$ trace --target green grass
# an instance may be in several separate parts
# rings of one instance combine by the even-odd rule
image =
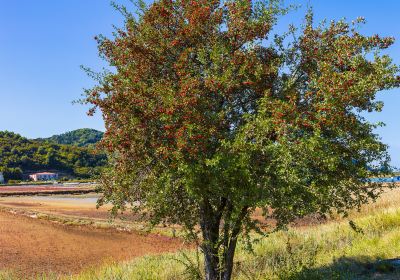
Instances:
[[[234,275],[234,279],[359,279],[400,279],[400,272],[391,272],[390,266],[387,270],[384,264],[380,264],[379,260],[397,257],[400,253],[400,209],[369,215],[355,220],[358,226],[362,229],[364,233],[358,233],[352,230],[346,222],[335,222],[324,225],[275,233],[255,244],[253,253],[246,251],[242,245],[237,251]],[[73,280],[106,279],[149,279],[188,279],[195,274],[196,260],[194,251],[158,256],[150,256],[137,259],[133,261],[105,266],[99,269],[88,270],[76,276],[65,278]],[[193,271],[188,271],[187,267],[192,268]]]
[[[363,207],[361,213],[355,212],[351,213],[351,217],[363,233],[356,232],[350,228],[347,221],[337,219],[322,225],[292,229],[286,232],[277,232],[255,243],[252,252],[247,251],[243,243],[237,249],[233,279],[269,279],[309,280],[318,279],[400,279],[400,270],[391,271],[393,267],[379,260],[400,257],[400,191],[394,191],[381,198],[377,203]],[[146,256],[130,261],[105,265],[101,267],[90,268],[80,274],[60,278],[67,280],[117,279],[123,280],[138,279],[142,280],[165,279],[196,279],[197,270],[202,271],[202,260],[198,262],[195,251],[187,251],[156,256]],[[16,279],[9,273],[0,273],[0,279]],[[42,276],[37,279],[61,279],[56,276]]]

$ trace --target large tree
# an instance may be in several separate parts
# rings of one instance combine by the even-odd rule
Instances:
[[[102,142],[109,152],[112,167],[102,179],[104,196],[100,202],[112,202],[115,212],[131,208],[142,213],[155,224],[162,223],[180,224],[194,236],[199,228],[201,249],[204,254],[206,279],[231,279],[234,254],[239,235],[247,234],[259,225],[250,216],[256,208],[264,208],[266,216],[274,218],[279,229],[295,219],[313,213],[325,215],[335,211],[342,213],[376,198],[382,188],[366,179],[388,171],[389,158],[384,145],[373,131],[375,126],[363,118],[364,112],[381,111],[382,104],[375,101],[376,92],[399,86],[398,70],[389,57],[379,52],[393,43],[393,39],[359,34],[356,27],[364,21],[360,18],[352,24],[340,21],[314,26],[311,12],[306,15],[303,27],[289,30],[289,35],[273,35],[272,30],[279,16],[286,12],[277,1],[257,0],[198,0],[158,0],[148,6],[140,1],[136,15],[119,6],[126,18],[124,27],[116,30],[113,38],[98,37],[99,53],[111,66],[109,71],[97,75],[89,71],[99,81],[95,87],[86,91],[85,101],[94,105],[89,114],[100,108],[107,129]]]

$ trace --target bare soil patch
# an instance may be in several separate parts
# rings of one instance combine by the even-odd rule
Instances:
[[[67,226],[30,218],[0,211],[0,270],[10,269],[20,275],[25,277],[38,275],[43,273],[68,274],[76,273],[87,267],[100,265],[106,262],[132,259],[139,256],[174,251],[184,247],[182,240],[167,237],[162,235],[119,232],[111,229],[97,229],[80,226]]]
[[[16,196],[0,197],[0,206],[4,206],[18,209],[22,209],[36,211],[43,213],[58,215],[62,215],[92,219],[107,220],[110,218],[110,214],[109,210],[111,206],[107,205],[101,207],[97,209],[96,206],[96,199],[97,195],[93,194],[87,194],[83,195],[61,195],[45,196],[41,195],[35,196]],[[256,209],[252,216],[252,218],[258,220],[265,228],[275,224],[275,221],[271,219],[266,220],[262,213],[261,209]],[[119,214],[116,219],[131,222],[138,222],[138,216],[128,211],[123,214]]]
[[[20,202],[2,202],[4,203],[0,203],[7,206],[20,207],[29,207],[36,208],[41,206],[41,204],[40,203],[36,203]]]
[[[96,207],[96,202],[98,195],[94,194],[87,194],[85,195],[64,195],[42,196],[16,196],[0,197],[0,207],[2,206],[20,209],[30,210],[45,213],[57,215],[64,215],[91,219],[110,220],[110,205],[101,206],[98,210]],[[138,221],[138,217],[128,210],[127,212],[121,215],[118,215],[117,220],[121,220],[133,222]]]
[[[83,194],[92,192],[95,190],[95,186],[79,185],[75,186],[75,185],[71,186],[57,185],[20,185],[16,186],[0,186],[0,197],[10,196],[17,195],[26,195],[24,196],[42,194],[46,195],[63,194]]]

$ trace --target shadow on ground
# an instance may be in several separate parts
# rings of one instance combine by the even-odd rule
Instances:
[[[335,260],[332,264],[311,269],[305,268],[298,272],[284,273],[287,275],[280,275],[280,279],[297,280],[326,280],[331,279],[362,280],[366,279],[387,280],[391,280],[400,279],[400,267],[394,259],[388,260],[380,260],[372,262],[368,260],[370,258],[361,256],[356,258],[342,257]]]

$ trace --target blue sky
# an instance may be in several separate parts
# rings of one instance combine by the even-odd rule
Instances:
[[[113,24],[120,26],[122,22],[121,16],[113,10],[108,0],[0,0],[0,130],[14,131],[30,138],[45,137],[79,128],[87,127],[103,130],[103,124],[100,115],[93,117],[86,117],[86,107],[79,105],[72,105],[72,101],[79,98],[85,87],[90,87],[93,83],[80,68],[80,64],[99,70],[103,65],[97,54],[96,44],[92,37],[98,34],[110,35]],[[363,15],[367,20],[367,25],[362,28],[364,34],[377,34],[393,36],[398,40],[388,52],[397,64],[400,64],[400,23],[398,13],[400,9],[400,0],[312,0],[308,1],[294,0],[289,3],[303,4],[303,7],[280,20],[278,29],[283,30],[288,24],[301,22],[307,3],[313,5],[316,20],[345,18],[351,20]],[[379,99],[386,103],[382,113],[368,116],[369,120],[386,122],[386,127],[377,130],[383,141],[389,145],[393,164],[400,167],[400,96],[400,89],[378,94]],[[119,2],[126,3],[126,0],[121,0]]]

